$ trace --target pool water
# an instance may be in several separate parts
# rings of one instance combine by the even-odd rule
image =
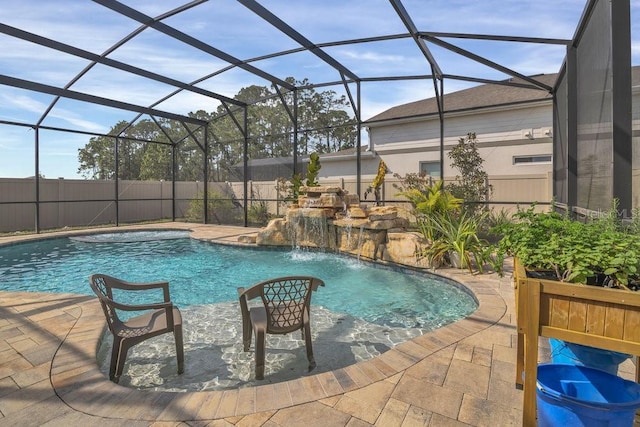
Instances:
[[[165,232],[156,232],[158,239],[154,240],[121,238],[134,233],[103,234],[104,239],[89,236],[78,239],[60,238],[20,244],[0,248],[0,290],[92,294],[88,282],[89,274],[103,273],[130,281],[169,281],[172,300],[181,307],[237,301],[237,286],[249,287],[254,283],[274,277],[290,275],[307,275],[319,277],[326,285],[313,295],[312,304],[322,306],[334,312],[343,313],[377,324],[398,327],[434,329],[464,317],[477,309],[476,301],[467,292],[445,280],[434,276],[380,267],[348,257],[327,253],[286,250],[263,250],[213,244],[187,238],[175,238],[168,240]]]
[[[132,281],[169,280],[173,301],[180,307],[183,317],[185,372],[178,376],[175,355],[175,343],[171,334],[162,334],[130,349],[119,385],[146,390],[181,391],[224,390],[284,381],[338,369],[375,357],[403,342],[466,316],[477,308],[477,302],[457,284],[435,276],[391,269],[333,254],[287,250],[262,250],[220,245],[189,239],[186,232],[149,231],[116,233],[46,240],[0,247],[0,290],[87,294],[92,295],[88,282],[89,275],[100,272]],[[299,333],[267,336],[265,380],[255,381],[253,351],[243,352],[241,324],[236,288],[252,284],[272,277],[298,274],[320,277],[326,283],[312,297],[311,330],[316,369],[309,373],[304,343]],[[112,336],[106,333],[98,351],[99,368],[107,377]]]

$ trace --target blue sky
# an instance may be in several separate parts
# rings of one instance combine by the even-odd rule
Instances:
[[[438,0],[404,0],[403,4],[419,31],[450,32],[568,39],[572,37],[587,0],[486,1]],[[140,25],[96,2],[84,0],[3,0],[0,10],[0,23],[14,27],[100,55]],[[387,0],[260,0],[264,5],[313,43],[404,33],[406,29]],[[280,33],[240,3],[232,0],[211,0],[162,22],[242,60],[298,47],[295,41]],[[147,29],[107,57],[188,83],[228,66],[225,61],[188,46],[152,29]],[[0,34],[0,74],[63,88],[87,65],[88,61]],[[411,38],[391,41],[331,47],[324,50],[360,77],[429,74],[426,62]],[[77,91],[147,106],[173,91],[173,87],[98,64],[71,88]],[[525,75],[558,72],[564,56],[564,47],[533,44],[447,40]],[[132,120],[137,114],[62,98],[43,120],[43,125],[103,133],[120,120]],[[40,172],[47,178],[77,178],[77,152],[89,141],[90,136],[43,130],[40,135]],[[429,80],[362,84],[362,118],[366,119],[392,106],[433,96],[433,85]],[[34,131],[28,128],[0,124],[0,177],[34,176]],[[312,54],[304,52],[282,57],[259,61],[252,64],[281,79],[291,76],[316,82],[340,80],[339,74]],[[51,96],[0,85],[0,120],[27,123],[37,122],[53,100]],[[432,45],[428,45],[444,73],[502,80],[506,75]],[[200,83],[199,87],[230,97],[250,84],[269,85],[268,81],[237,68]],[[219,103],[200,95],[184,92],[154,107],[183,114],[201,109],[213,112]],[[183,4],[187,0],[121,0],[122,4],[134,7],[146,15],[155,17]],[[632,64],[640,66],[640,0],[632,0]],[[445,92],[467,88],[469,83],[445,79]],[[329,88],[340,94],[345,92],[339,85]]]

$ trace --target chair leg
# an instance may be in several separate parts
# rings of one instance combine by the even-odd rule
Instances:
[[[243,316],[243,351],[245,352],[249,351],[251,343],[252,335],[252,326],[251,321]]]
[[[256,379],[260,380],[264,379],[265,357],[265,351],[266,331],[262,329],[259,329],[255,331],[256,338],[255,347],[255,373]]]
[[[175,340],[176,350],[178,369],[178,374],[182,374],[184,371],[184,355],[183,340],[182,325],[178,325],[178,326],[174,328],[174,336]]]
[[[114,336],[113,339],[110,364],[109,373],[109,379],[117,384],[119,380],[119,376],[120,375],[116,376],[116,372],[118,367],[118,362],[120,351],[121,341],[118,337]]]
[[[128,351],[129,347],[130,347],[125,339],[119,339],[117,354],[115,365],[114,379],[111,380],[118,383],[123,371]],[[113,362],[113,354],[112,356],[112,364]]]
[[[309,371],[312,371],[316,367],[316,363],[313,355],[312,342],[311,336],[310,327],[309,323],[305,323],[303,330],[308,361],[309,361]]]

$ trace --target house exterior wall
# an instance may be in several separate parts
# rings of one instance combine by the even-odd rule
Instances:
[[[549,100],[532,105],[468,112],[445,116],[444,127],[444,177],[456,175],[457,171],[451,167],[448,152],[459,140],[470,132],[475,132],[480,154],[484,160],[484,169],[491,175],[515,175],[548,173],[551,169],[551,162],[540,164],[514,164],[514,156],[552,155],[552,106]],[[420,172],[420,162],[440,162],[440,124],[436,116],[417,121],[373,124],[369,127],[370,139],[373,149],[385,162],[391,171],[401,175]]]

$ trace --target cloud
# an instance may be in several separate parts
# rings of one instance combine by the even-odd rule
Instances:
[[[41,114],[46,110],[46,105],[30,96],[15,94],[0,93],[1,102],[5,108],[9,106],[19,110],[27,111],[36,113]]]
[[[341,50],[339,53],[344,56],[349,58],[361,61],[365,61],[371,63],[377,63],[396,62],[405,61],[408,59],[406,56],[395,54],[383,54],[373,51],[366,51],[362,53],[350,50]]]
[[[16,121],[33,124],[42,116],[50,104],[40,101],[32,96],[16,93],[6,94],[8,93],[0,93],[0,101],[5,109],[8,107],[15,111],[14,116]],[[106,126],[97,122],[83,118],[78,111],[82,111],[82,109],[75,111],[54,107],[51,111],[48,116],[52,118],[57,118],[71,125],[71,128],[91,132],[105,132]],[[29,112],[36,114],[32,116],[26,117],[23,112]],[[3,109],[0,109],[0,113],[2,113]],[[53,96],[49,99],[53,100]]]

